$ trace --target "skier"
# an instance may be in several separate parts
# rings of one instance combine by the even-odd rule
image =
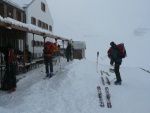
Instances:
[[[50,78],[54,75],[53,71],[53,67],[52,56],[54,50],[58,50],[57,49],[54,43],[52,42],[46,41],[48,42],[45,42],[43,51],[44,53],[44,57],[46,69],[46,73],[47,75],[45,76]],[[50,70],[49,68],[50,66]]]
[[[110,54],[108,49],[108,53],[110,55],[108,55],[110,59],[110,65],[113,65],[115,62],[115,66],[114,69],[116,77],[116,81],[113,83],[116,85],[121,85],[122,80],[120,74],[119,69],[122,62],[122,58],[119,57],[119,50],[117,46],[114,42],[111,42],[110,44],[112,51],[111,49],[111,54]]]

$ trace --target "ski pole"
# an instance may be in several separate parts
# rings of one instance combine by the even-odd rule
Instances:
[[[98,72],[98,60],[99,52],[97,52],[97,64],[96,66],[97,70],[97,74]]]
[[[59,52],[59,63],[60,63],[60,70],[61,70],[61,57]],[[60,51],[59,51],[60,52]]]
[[[110,82],[114,81],[116,78],[115,78],[110,81]]]

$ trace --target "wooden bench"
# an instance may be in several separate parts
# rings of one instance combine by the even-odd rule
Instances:
[[[23,71],[21,70],[25,71],[25,67],[26,69],[28,72],[29,68],[32,69],[33,69],[34,66],[35,68],[35,63],[37,63],[33,61],[30,63],[25,63],[25,66],[24,65],[24,64],[20,64],[18,65],[19,71]]]
[[[37,64],[39,68],[39,64],[43,63],[44,62],[44,58],[40,58],[38,59],[32,61],[34,61],[36,65],[35,65],[37,68]]]

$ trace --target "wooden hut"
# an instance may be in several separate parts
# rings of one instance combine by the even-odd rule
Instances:
[[[73,41],[72,44],[74,48],[73,57],[75,59],[80,59],[78,60],[85,58],[85,54],[86,46],[85,42],[79,41]]]

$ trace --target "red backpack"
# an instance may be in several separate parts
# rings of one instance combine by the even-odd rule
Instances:
[[[45,41],[44,48],[43,52],[44,50],[44,54],[52,54],[51,47],[52,49],[52,43],[48,41],[46,43]]]
[[[119,50],[119,56],[117,57],[121,58],[125,58],[127,55],[126,50],[123,43],[118,44],[117,46]],[[110,58],[112,54],[112,48],[110,47],[107,53],[108,53],[108,57]]]
[[[123,43],[119,44],[117,46],[119,50],[119,57],[121,58],[125,58],[127,55],[126,50]]]

